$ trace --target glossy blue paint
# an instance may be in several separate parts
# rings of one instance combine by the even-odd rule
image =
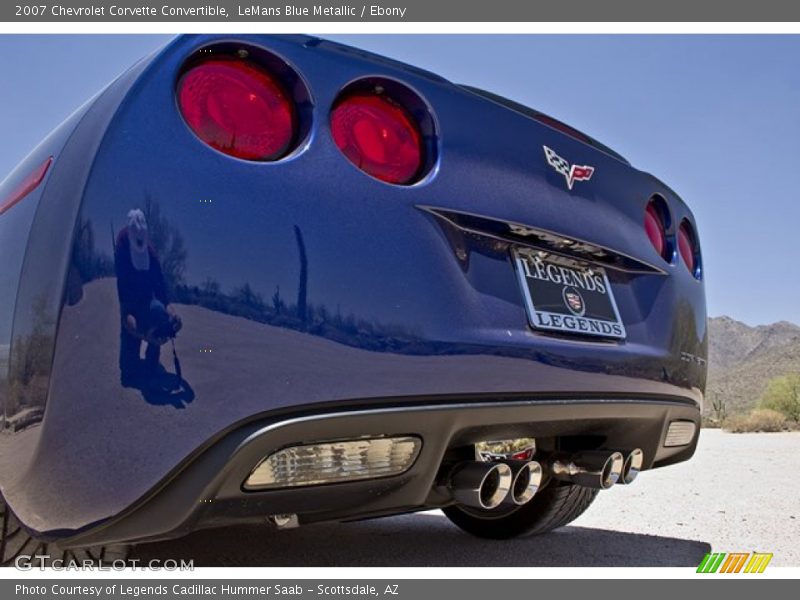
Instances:
[[[111,85],[86,110],[62,147],[47,147],[57,158],[38,204],[20,205],[0,219],[0,228],[17,219],[14,235],[0,230],[3,247],[27,248],[22,271],[3,271],[11,286],[18,276],[16,311],[3,310],[4,328],[13,323],[12,359],[3,393],[7,435],[2,438],[0,477],[6,499],[27,526],[39,532],[79,530],[120,513],[141,499],[197,451],[234,426],[265,415],[349,402],[377,405],[391,401],[439,398],[673,398],[701,404],[705,379],[706,319],[703,285],[675,259],[669,265],[656,255],[643,230],[644,207],[653,193],[664,196],[675,223],[694,218],[686,205],[664,184],[615,157],[430,74],[366,53],[305,36],[181,36]],[[302,140],[288,158],[272,163],[247,162],[221,154],[202,143],[182,121],[173,93],[184,61],[209,44],[229,43],[264,49],[292,67],[308,89]],[[547,335],[530,330],[507,242],[454,228],[421,207],[474,214],[502,222],[524,224],[607,248],[662,270],[658,273],[608,272],[629,338],[623,343]],[[383,77],[407,85],[428,103],[435,125],[436,162],[418,184],[391,186],[363,174],[342,155],[329,136],[328,113],[341,88],[362,77]],[[162,374],[133,386],[119,378],[120,311],[113,269],[114,239],[134,207],[146,212],[154,246],[164,266],[169,302],[184,324],[175,341],[183,377],[177,382],[169,343],[161,347]],[[546,164],[543,144],[575,163],[595,166],[594,177],[568,190],[563,177]],[[25,407],[36,406],[44,416],[39,425],[12,427]],[[14,368],[15,353],[37,365],[26,374]]]

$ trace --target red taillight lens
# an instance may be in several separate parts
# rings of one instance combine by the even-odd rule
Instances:
[[[365,93],[358,93],[346,97],[337,104],[331,113],[331,129],[334,142],[351,162],[370,175],[385,182],[396,184],[407,184],[412,182],[422,167],[423,155],[422,137],[415,121],[406,109],[385,96]]]
[[[0,216],[23,199],[35,189],[36,189],[43,180],[49,168],[53,161],[53,157],[49,156],[44,162],[39,165],[21,182],[14,188],[7,198],[4,199],[0,205]]]
[[[646,208],[644,224],[647,235],[655,250],[662,258],[665,257],[667,244],[664,220],[662,213],[655,202],[651,201]]]
[[[218,58],[203,62],[187,71],[180,80],[178,87],[178,102],[185,121],[199,138],[219,151],[239,158],[251,160],[274,160],[284,155],[289,149],[296,133],[296,113],[294,103],[278,80],[259,66],[243,60]]]
[[[693,274],[695,273],[697,264],[696,255],[696,243],[694,233],[689,222],[684,220],[681,224],[678,233],[678,249],[684,263],[689,271]]]

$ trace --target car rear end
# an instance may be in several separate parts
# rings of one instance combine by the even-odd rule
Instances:
[[[9,487],[13,509],[30,528],[78,544],[165,538],[208,526],[265,520],[284,526],[475,503],[480,511],[514,503],[508,475],[521,492],[566,484],[601,489],[632,473],[688,459],[695,449],[705,380],[707,343],[702,261],[693,214],[671,189],[579,131],[485,92],[460,87],[429,73],[354,49],[308,37],[184,36],[153,57],[129,86],[103,133],[80,191],[65,199],[76,211],[69,264],[57,284],[23,273],[26,298],[58,297],[52,316],[53,354],[42,426],[26,442],[9,442],[27,466],[23,480]],[[114,241],[130,209],[143,210],[165,275],[171,306],[184,323],[174,342],[179,371],[168,344],[161,349],[162,370],[176,377],[175,391],[125,386],[119,376],[120,311],[113,271]],[[30,268],[48,272],[47,252],[32,253]],[[246,130],[250,122],[276,126],[276,136]],[[59,490],[59,509],[52,510],[53,490]]]

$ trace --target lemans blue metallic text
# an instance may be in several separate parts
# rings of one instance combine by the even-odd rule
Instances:
[[[702,259],[693,213],[673,190],[602,144],[551,117],[480,89],[457,85],[428,72],[352,48],[308,36],[181,36],[113,81],[46,138],[0,185],[0,399],[3,408],[0,478],[4,507],[2,560],[43,549],[68,553],[176,537],[200,528],[246,523],[283,528],[440,508],[465,531],[496,538],[549,531],[578,517],[602,488],[633,482],[638,472],[689,459],[695,450],[706,377],[707,334]]]

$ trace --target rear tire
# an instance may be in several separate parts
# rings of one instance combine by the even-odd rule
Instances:
[[[31,535],[23,526],[0,496],[0,567],[14,566],[19,557],[26,556],[24,566],[50,566],[54,560],[61,560],[63,566],[73,562],[79,565],[85,564],[88,560],[93,566],[101,563],[110,564],[116,561],[127,561],[130,554],[131,546],[103,546],[88,548],[76,548],[62,549],[58,544],[45,542]]]
[[[482,538],[497,539],[507,539],[524,535],[537,535],[549,532],[570,523],[582,514],[591,504],[600,490],[559,482],[551,482],[548,486],[540,490],[527,504],[504,511],[501,509],[483,510],[453,505],[443,509],[444,514],[457,526],[468,533]]]

